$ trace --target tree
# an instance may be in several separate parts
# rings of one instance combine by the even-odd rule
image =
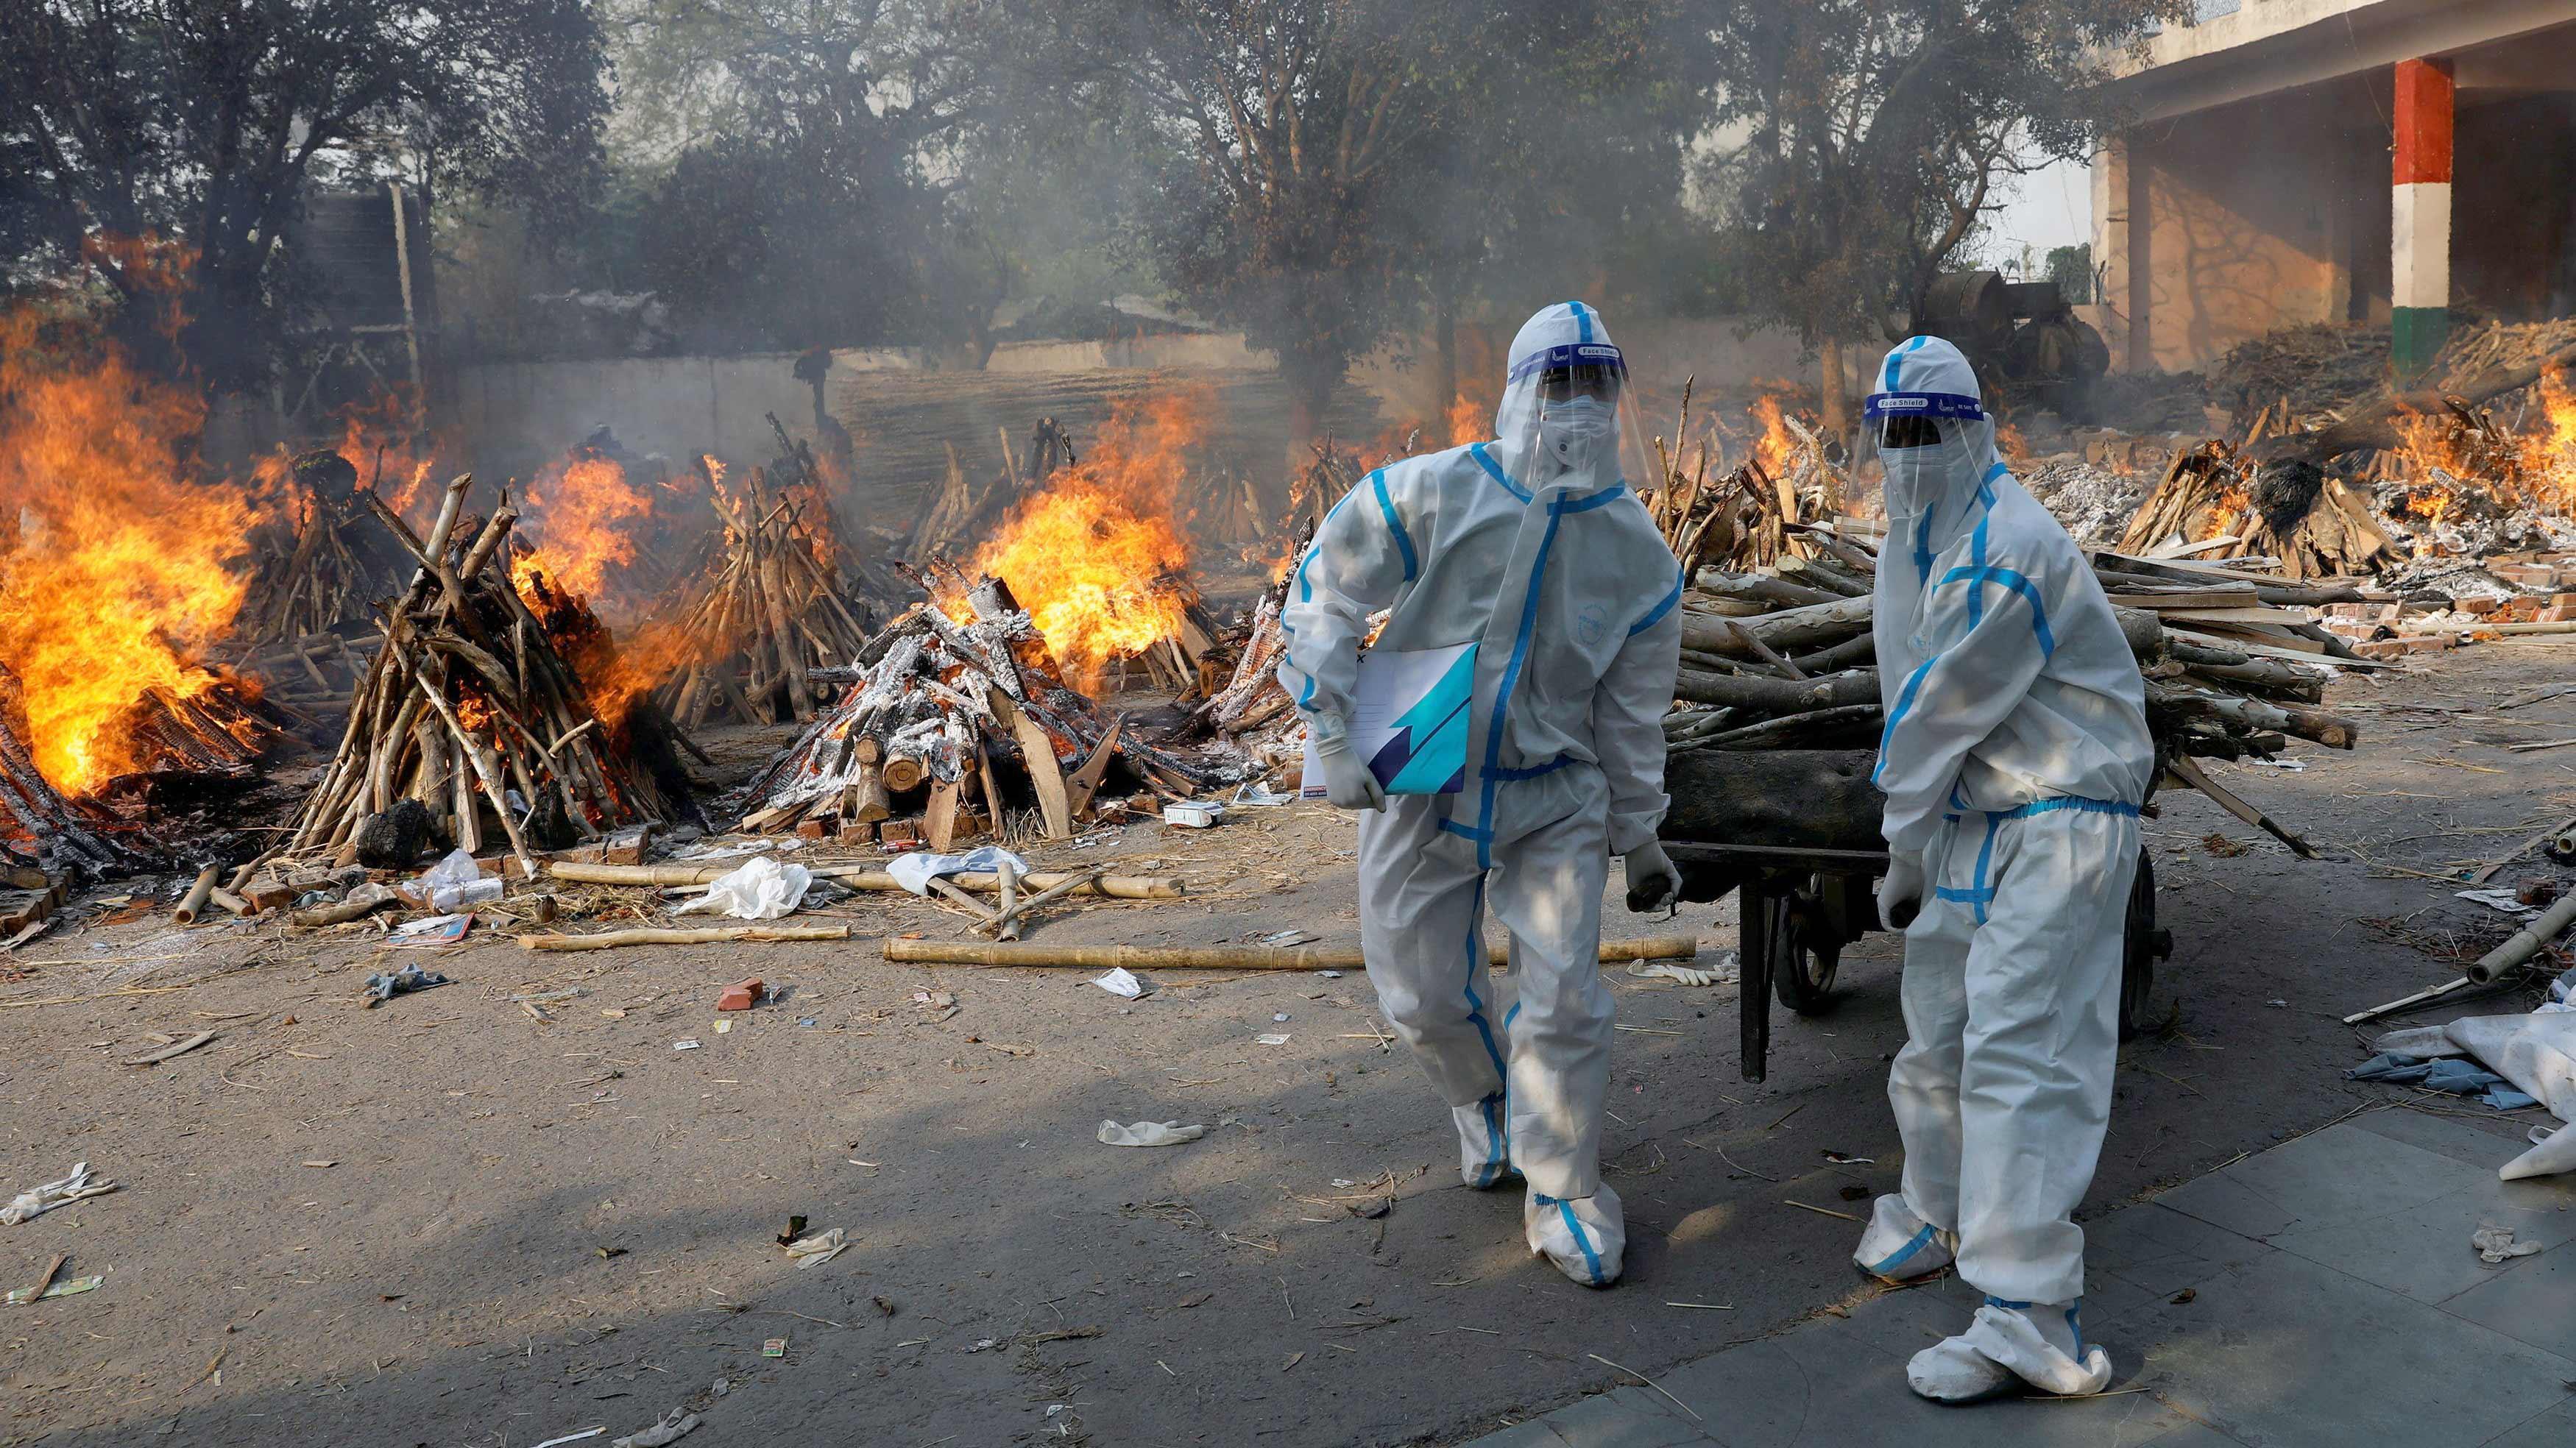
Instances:
[[[1290,392],[1292,454],[1320,430],[1327,400],[1351,361],[1430,308],[1438,332],[1460,302],[1500,280],[1496,259],[1543,262],[1511,274],[1523,283],[1542,271],[1560,298],[1612,272],[1630,195],[1678,196],[1679,127],[1649,139],[1627,130],[1641,113],[1629,107],[1672,57],[1655,44],[1677,4],[1659,0],[1021,0],[1003,33],[1020,37],[1033,93],[1135,120],[1143,176],[1128,237],[1188,306],[1243,330],[1250,344],[1275,352]],[[1608,134],[1626,138],[1598,148],[1585,143]]]
[[[2087,304],[2094,300],[2094,275],[2089,242],[2075,245],[2053,247],[2048,250],[2045,261],[2045,277],[2059,287],[2062,298],[2072,304]]]
[[[1718,48],[1718,133],[1743,139],[1714,157],[1707,179],[1757,316],[1795,327],[1819,353],[1827,429],[1849,432],[1840,344],[1849,339],[1903,334],[1889,323],[1908,316],[1923,289],[1978,227],[1997,179],[2055,158],[2083,156],[2108,117],[2101,87],[2122,49],[2139,43],[2148,20],[2182,18],[2188,0],[1817,0],[1796,4],[1735,0],[1710,7]]]
[[[975,60],[977,0],[619,0],[611,19],[621,65],[621,146],[647,199],[634,212],[642,274],[699,343],[799,347],[929,339],[964,343],[980,362],[990,315],[1007,293],[1007,269],[977,225],[960,145],[988,89]]]
[[[555,227],[575,216],[590,185],[606,98],[600,37],[583,0],[17,0],[0,8],[0,272],[17,281],[65,273],[84,252],[129,304],[148,298],[152,281],[95,239],[158,236],[187,250],[186,322],[171,358],[135,325],[125,330],[140,354],[191,365],[209,385],[246,385],[261,376],[295,301],[284,246],[309,187],[403,177],[426,190],[483,190],[510,196]]]

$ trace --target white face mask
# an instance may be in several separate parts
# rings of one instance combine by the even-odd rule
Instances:
[[[1941,480],[1947,471],[1947,449],[1938,446],[1892,449],[1881,454],[1885,483],[1885,505],[1890,518],[1918,516],[1933,504]]]
[[[1609,449],[1615,430],[1615,414],[1609,406],[1594,397],[1578,396],[1561,403],[1546,404],[1540,420],[1541,439],[1549,454],[1564,468],[1579,469],[1589,465]]]

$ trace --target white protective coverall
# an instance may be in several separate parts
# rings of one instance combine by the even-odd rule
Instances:
[[[1884,793],[1891,890],[1909,870],[1922,908],[1907,930],[1902,1000],[1910,1038],[1891,1068],[1889,1094],[1906,1153],[1901,1197],[1881,1198],[1855,1260],[1875,1276],[1910,1279],[1950,1262],[1990,1299],[1969,1334],[1930,1350],[1934,1397],[2011,1386],[2003,1368],[2051,1392],[2099,1391],[2073,1312],[2083,1287],[2082,1231],[2069,1220],[2094,1174],[2112,1095],[2125,906],[2139,849],[2138,813],[2155,768],[2138,666],[2092,570],[2058,522],[2019,486],[1997,454],[1973,369],[1950,342],[1918,335],[1889,352],[1865,410],[1874,429],[1889,417],[1932,417],[1941,441],[1922,447],[1882,447],[1889,530],[1876,577],[1873,626],[1886,719],[1875,778]]]
[[[1679,565],[1616,466],[1616,442],[1567,467],[1544,441],[1538,365],[1569,347],[1618,358],[1595,311],[1575,301],[1544,308],[1514,338],[1496,440],[1399,461],[1370,474],[1326,517],[1293,578],[1281,619],[1289,641],[1279,678],[1315,728],[1338,728],[1351,712],[1358,650],[1373,610],[1389,610],[1375,650],[1477,645],[1463,788],[1453,794],[1397,794],[1359,820],[1358,886],[1366,970],[1390,1018],[1453,1110],[1468,1184],[1494,1187],[1517,1169],[1527,1185],[1523,1223],[1530,1247],[1578,1282],[1607,1286],[1621,1271],[1625,1229],[1615,1193],[1599,1181],[1599,1147],[1614,1009],[1596,958],[1608,857],[1650,847],[1667,805],[1661,718],[1672,701],[1679,655]],[[1488,900],[1510,935],[1510,974],[1489,973],[1481,929]]]

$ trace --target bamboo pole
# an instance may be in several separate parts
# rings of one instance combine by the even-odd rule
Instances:
[[[697,885],[710,883],[739,866],[739,862],[702,865],[618,865],[556,860],[546,867],[554,877],[571,882],[642,885]],[[1170,900],[1184,897],[1180,879],[1171,876],[1137,877],[1106,875],[1077,887],[1074,892],[1140,900]],[[815,878],[836,880],[847,888],[878,891],[899,891],[905,888],[883,869],[863,864],[824,864],[811,867]],[[998,878],[993,872],[969,872],[943,877],[962,889],[979,892],[998,892]],[[1085,874],[1032,872],[1019,877],[1020,886],[1043,892],[1060,883],[1085,880]]]
[[[202,869],[189,889],[173,912],[173,923],[184,925],[193,923],[203,911],[215,886],[218,870],[216,865],[209,864]]]
[[[588,951],[635,945],[666,944],[678,945],[733,942],[770,943],[776,942],[842,940],[851,937],[849,925],[822,927],[737,926],[690,929],[638,928],[587,935],[529,935],[517,937],[520,944],[526,950],[544,952]]]
[[[916,941],[890,937],[884,941],[884,958],[894,962],[1074,969],[1142,968],[1307,971],[1364,969],[1358,948],[1315,949],[1247,946],[1163,947],[1057,945],[1048,943],[1003,943]],[[1601,942],[1598,958],[1604,963],[1660,959],[1689,959],[1698,953],[1697,936],[1679,935]],[[1498,940],[1488,947],[1492,964],[1508,964],[1508,944]]]

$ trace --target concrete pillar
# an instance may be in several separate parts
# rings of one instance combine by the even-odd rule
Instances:
[[[2097,285],[2093,301],[2114,370],[2134,370],[2129,347],[2133,321],[2130,308],[2131,222],[2128,176],[2129,143],[2125,133],[2107,136],[2093,156],[2090,171],[2091,197],[2094,223],[2093,254]]]
[[[2395,65],[2394,146],[2392,213],[2392,364],[2398,377],[2411,377],[2425,371],[2442,345],[2447,329],[2453,161],[2454,86],[2450,61],[2409,59]]]

